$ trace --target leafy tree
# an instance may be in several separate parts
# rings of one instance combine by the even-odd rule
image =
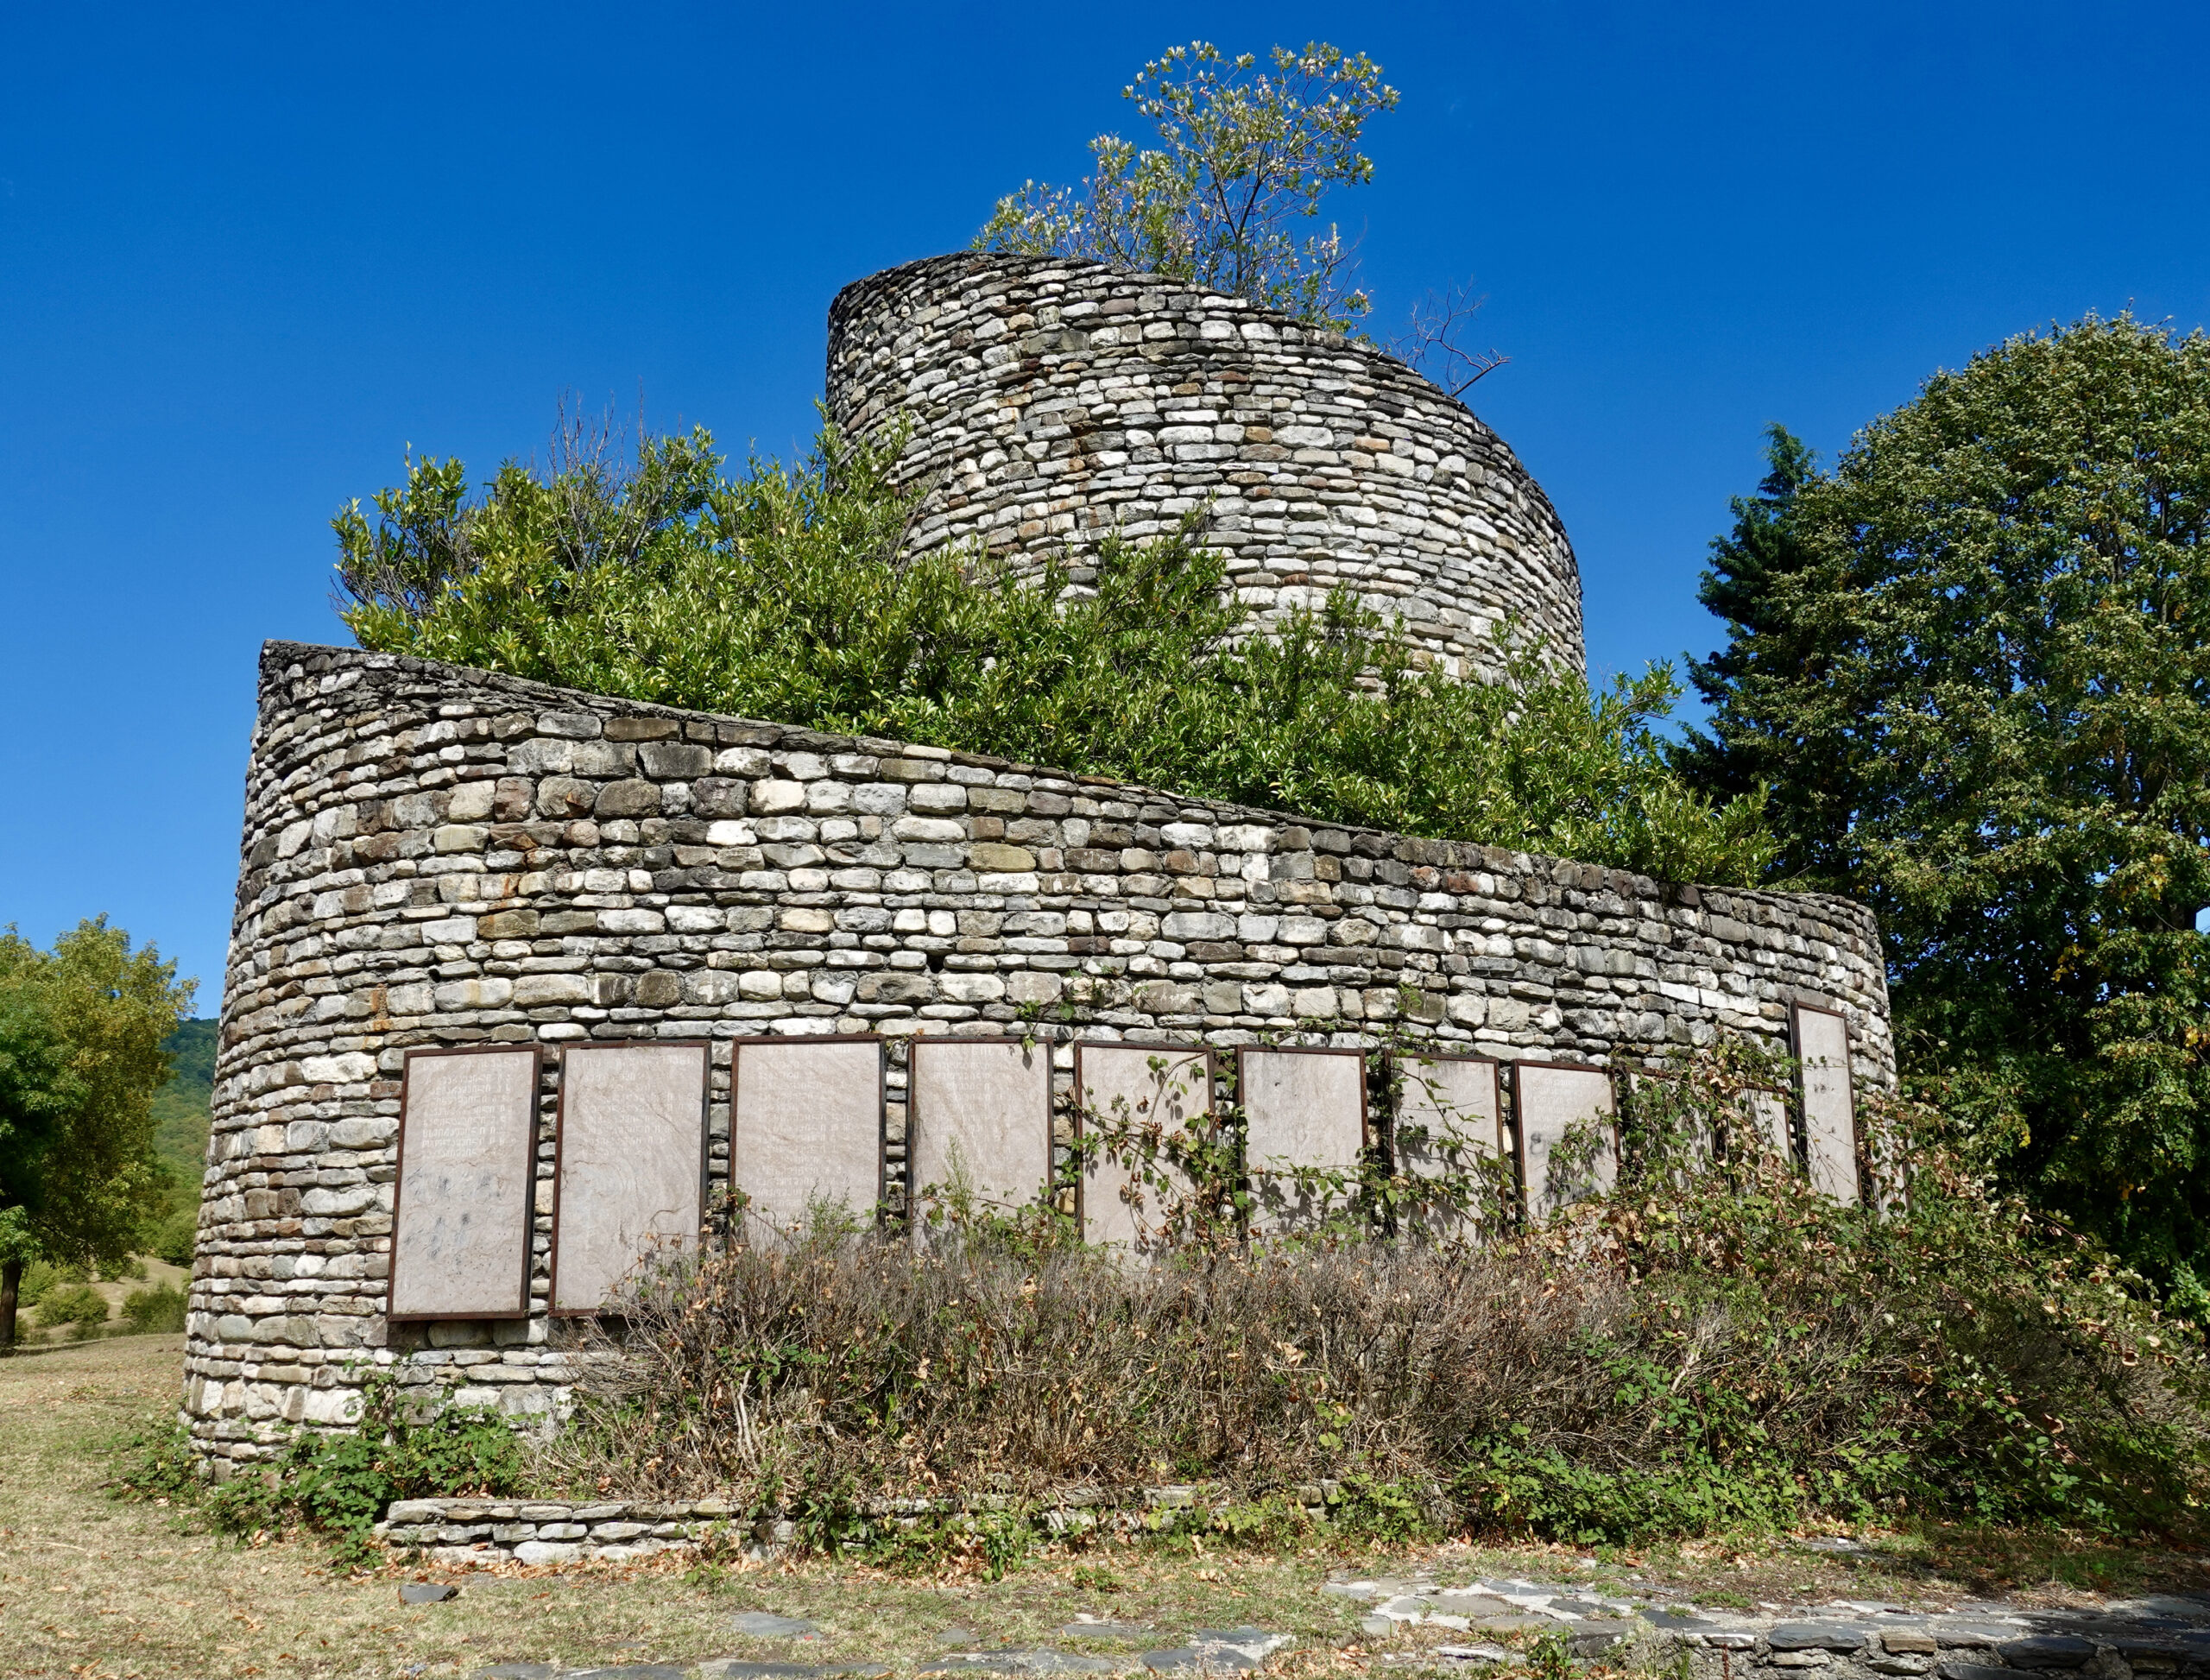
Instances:
[[[1713,729],[1681,761],[1714,794],[1771,779],[1782,843],[1776,867],[1870,900],[1886,927],[1896,1005],[1914,1065],[1973,1108],[2015,1180],[2157,1273],[2198,1310],[2210,1241],[2210,942],[2195,927],[2210,886],[2210,343],[2132,320],[2089,318],[2043,336],[2018,336],[1928,382],[1915,401],[1866,428],[1827,476],[1776,439],[1773,477],[1715,549],[1704,598],[1729,619],[1730,647],[1697,669],[1714,704]]]
[[[414,462],[406,485],[378,495],[375,521],[351,507],[336,519],[345,619],[363,647],[437,658],[604,693],[990,754],[1348,822],[1535,849],[1675,878],[1737,882],[1756,877],[1770,851],[1754,798],[1717,805],[1689,793],[1668,767],[1655,729],[1677,689],[1662,667],[1593,696],[1581,679],[1520,658],[1506,684],[1461,683],[1420,666],[1376,617],[1342,596],[1269,636],[1252,635],[1219,556],[1201,550],[1194,527],[1147,547],[1108,542],[1086,595],[1058,567],[1035,585],[957,554],[901,555],[912,502],[886,482],[899,439],[870,449],[825,433],[815,457],[796,471],[755,461],[745,477],[725,478],[709,436],[647,440],[635,467],[616,471],[599,450],[558,452],[547,477],[509,463],[472,502],[458,462]]]
[[[165,1177],[153,1155],[150,1098],[169,1074],[162,1044],[174,1030],[193,990],[149,944],[133,951],[127,934],[100,919],[84,922],[42,951],[10,929],[0,934],[0,1348],[13,1344],[18,1292],[24,1266],[35,1256],[83,1266],[123,1262],[148,1212],[158,1204]]]
[[[1259,72],[1253,54],[1230,58],[1203,41],[1172,48],[1142,68],[1123,94],[1156,126],[1163,147],[1146,150],[1109,133],[1090,142],[1096,167],[1082,189],[1054,188],[1032,181],[1001,200],[975,242],[979,249],[1082,258],[1184,279],[1338,328],[1367,312],[1370,300],[1354,286],[1354,256],[1335,226],[1299,238],[1298,224],[1316,218],[1330,188],[1370,182],[1373,162],[1358,150],[1367,121],[1398,104],[1399,92],[1381,83],[1379,66],[1323,42],[1271,50],[1272,73]]]

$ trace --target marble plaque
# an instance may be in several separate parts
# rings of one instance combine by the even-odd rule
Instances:
[[[1239,1052],[1240,1092],[1246,1121],[1245,1166],[1257,1204],[1253,1222],[1265,1229],[1301,1223],[1348,1206],[1348,1192],[1317,1195],[1298,1189],[1288,1170],[1298,1166],[1329,1169],[1355,1175],[1365,1141],[1365,1061],[1361,1052],[1247,1048]]]
[[[417,1052],[406,1058],[388,1314],[400,1319],[517,1317],[526,1313],[536,1159],[539,1052],[533,1047],[455,1053]]]
[[[883,1079],[881,1040],[871,1038],[738,1039],[734,1044],[732,1081],[732,1174],[736,1187],[749,1197],[748,1216],[784,1233],[804,1228],[812,1209],[838,1209],[866,1226],[874,1223],[881,1192]]]
[[[1397,1164],[1400,1171],[1428,1177],[1467,1171],[1498,1153],[1500,1136],[1499,1071],[1494,1061],[1449,1056],[1427,1058],[1407,1053],[1398,1059],[1401,1079],[1395,1118]]]
[[[1051,1164],[1051,1066],[1050,1047],[1003,1039],[915,1039],[908,1053],[908,1195],[917,1235],[922,1229],[925,1191],[963,1182],[982,1203],[1008,1209],[1035,1203],[1048,1188]]]
[[[693,1241],[702,1221],[710,1050],[704,1045],[640,1043],[572,1047],[563,1057],[552,1306],[555,1312],[590,1312],[604,1307],[647,1256]]]
[[[1155,1125],[1160,1134],[1185,1133],[1190,1121],[1209,1118],[1211,1103],[1210,1059],[1202,1048],[1078,1043],[1076,1048],[1077,1098],[1083,1135],[1106,1140],[1118,1128],[1146,1137]],[[1127,1159],[1117,1157],[1102,1144],[1084,1159],[1081,1199],[1085,1241],[1140,1247],[1153,1240],[1160,1229],[1162,1197],[1187,1184],[1161,1157],[1137,1158],[1145,1175],[1140,1180]],[[1171,1182],[1165,1191],[1154,1180],[1162,1176]]]
[[[1593,1191],[1608,1190],[1617,1180],[1614,1092],[1609,1073],[1599,1068],[1523,1063],[1515,1064],[1515,1095],[1522,1184],[1531,1217],[1550,1216]],[[1582,1151],[1593,1145],[1594,1154],[1575,1161],[1573,1150],[1560,1151],[1570,1140]]]
[[[1654,1165],[1662,1143],[1670,1177],[1695,1177],[1708,1170],[1714,1158],[1713,1127],[1704,1115],[1680,1112],[1682,1099],[1677,1075],[1639,1068],[1627,1071],[1627,1127],[1648,1160]]]
[[[1407,1052],[1396,1059],[1399,1077],[1392,1138],[1396,1171],[1408,1176],[1454,1181],[1431,1204],[1416,1203],[1399,1212],[1400,1228],[1430,1237],[1474,1236],[1481,1227],[1481,1209],[1491,1206],[1493,1192],[1482,1169],[1497,1158],[1501,1138],[1499,1064],[1491,1060],[1450,1055],[1424,1057]]]
[[[1756,1087],[1745,1092],[1741,1102],[1759,1145],[1782,1163],[1793,1163],[1795,1155],[1788,1102],[1784,1092]]]
[[[1831,1012],[1798,1006],[1793,1012],[1796,1056],[1800,1063],[1807,1167],[1813,1187],[1836,1201],[1853,1204],[1859,1198],[1857,1148],[1848,1039],[1844,1018]]]

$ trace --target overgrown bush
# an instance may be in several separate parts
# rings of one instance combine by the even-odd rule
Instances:
[[[179,1332],[186,1328],[186,1298],[183,1292],[173,1285],[162,1285],[127,1293],[121,1306],[123,1317],[136,1332]]]
[[[458,461],[412,463],[406,485],[377,495],[374,522],[356,506],[337,518],[344,619],[364,647],[435,658],[611,695],[982,753],[1356,824],[1562,855],[1674,879],[1741,884],[1759,878],[1770,855],[1755,795],[1718,806],[1692,796],[1670,770],[1657,732],[1678,688],[1664,666],[1592,695],[1580,675],[1514,656],[1506,683],[1457,682],[1429,667],[1347,594],[1260,638],[1197,524],[1141,547],[1115,540],[1028,584],[964,552],[901,555],[916,497],[888,485],[897,441],[875,448],[824,432],[813,458],[794,470],[757,460],[734,479],[702,432],[647,441],[634,469],[578,432],[565,433],[548,475],[509,462],[474,500]]]
[[[304,1431],[273,1464],[214,1486],[203,1481],[181,1425],[149,1432],[128,1443],[112,1487],[120,1496],[196,1505],[217,1532],[254,1544],[293,1525],[313,1529],[333,1538],[340,1561],[359,1563],[373,1556],[370,1527],[395,1500],[513,1494],[521,1488],[526,1466],[521,1445],[500,1414],[484,1408],[458,1406],[409,1395],[380,1373],[370,1376],[363,1390],[361,1416],[351,1431]]]
[[[1637,1086],[1639,1118],[1620,1188],[1489,1247],[1323,1235],[1303,1242],[1192,1244],[1147,1264],[1070,1241],[1007,1243],[982,1224],[920,1246],[868,1235],[717,1245],[638,1286],[616,1334],[627,1358],[586,1366],[578,1421],[555,1448],[570,1474],[666,1496],[729,1490],[807,1513],[818,1536],[856,1532],[872,1501],[929,1494],[1045,1501],[1065,1488],[1201,1481],[1227,1523],[1299,1484],[1339,1479],[1380,1521],[1527,1531],[1582,1543],[1835,1518],[1952,1517],[2140,1531],[2194,1528],[2206,1487],[2206,1386],[2200,1337],[2156,1313],[2093,1249],[1986,1192],[1948,1153],[1935,1117],[1872,1102],[1875,1162],[1911,1161],[1910,1202],[1874,1175],[1888,1217],[1829,1203],[1753,1140],[1743,1069],[1708,1056]]]
[[[90,1284],[59,1285],[45,1292],[36,1312],[41,1326],[50,1329],[75,1325],[81,1335],[104,1323],[110,1314],[107,1299]]]

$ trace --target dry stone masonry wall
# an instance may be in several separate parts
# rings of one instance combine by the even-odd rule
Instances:
[[[916,262],[848,286],[831,306],[827,392],[832,419],[850,432],[877,434],[903,417],[914,427],[900,466],[902,482],[930,485],[909,543],[916,552],[971,540],[1032,568],[1063,549],[1085,555],[1112,528],[1137,539],[1169,532],[1188,511],[1209,507],[1204,543],[1225,554],[1239,593],[1267,621],[1347,585],[1457,673],[1493,670],[1499,622],[1510,614],[1535,648],[1575,673],[1583,665],[1579,575],[1563,527],[1544,495],[1500,439],[1456,401],[1392,358],[1341,335],[1187,283],[1081,262],[969,253]]]
[[[617,1170],[558,1181],[559,1127],[628,1122],[559,1084],[578,1046],[662,1045],[656,1125],[705,1127],[704,1191],[729,1183],[731,1047],[879,1037],[881,1180],[894,1204],[906,1169],[908,1045],[1033,1036],[1048,1061],[1062,1144],[1076,1043],[1131,1039],[1229,1049],[1266,1042],[1370,1046],[1383,1032],[1505,1061],[1620,1069],[1731,1033],[1784,1046],[1796,1010],[1833,1010],[1846,1026],[1853,1083],[1891,1086],[1893,1065],[1878,934],[1863,908],[1834,898],[1683,887],[1512,851],[1354,830],[998,761],[590,696],[400,656],[272,642],[264,650],[187,1344],[186,1417],[203,1451],[224,1461],[256,1456],[296,1424],[346,1422],[371,1370],[540,1418],[559,1410],[577,1357],[553,1307],[556,1198],[602,1197],[616,1215]],[[408,1209],[467,1205],[414,1127],[428,1125],[438,1093],[470,1092],[483,1116],[521,1111],[494,1148],[518,1200],[515,1270],[483,1273],[505,1317],[392,1311],[394,1201],[404,1170]],[[425,1054],[471,1049],[525,1052],[470,1059],[467,1079],[429,1076]],[[871,1115],[863,1051],[844,1108]]]

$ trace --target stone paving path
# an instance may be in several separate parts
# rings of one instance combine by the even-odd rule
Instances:
[[[1552,1637],[1575,1658],[1686,1666],[1703,1680],[2210,1680],[2210,1593],[2111,1601],[2084,1609],[2036,1609],[2003,1601],[1963,1601],[1919,1611],[1878,1601],[1837,1600],[1807,1609],[1754,1613],[1705,1607],[1662,1588],[1637,1587],[1628,1595],[1504,1577],[1449,1582],[1430,1575],[1332,1579],[1318,1590],[1360,1612],[1354,1637],[1383,1667],[1522,1664],[1532,1639]],[[1175,1645],[1146,1625],[1083,1619],[1058,1630],[1070,1642],[1126,1645],[1124,1655],[1103,1656],[1045,1648],[956,1650],[912,1670],[916,1676],[1061,1676],[1133,1673],[1228,1674],[1256,1671],[1295,1643],[1289,1635],[1253,1627],[1196,1630]],[[539,1664],[505,1664],[479,1671],[475,1680],[889,1680],[893,1668],[880,1663],[811,1664],[729,1656],[686,1665],[654,1663],[562,1669]],[[732,1619],[733,1634],[802,1644],[826,1636],[817,1623],[750,1611]],[[1392,1651],[1386,1647],[1408,1629],[1468,1634],[1468,1639]],[[1520,1649],[1474,1635],[1518,1637]],[[977,1643],[965,1629],[953,1629],[954,1643]]]

